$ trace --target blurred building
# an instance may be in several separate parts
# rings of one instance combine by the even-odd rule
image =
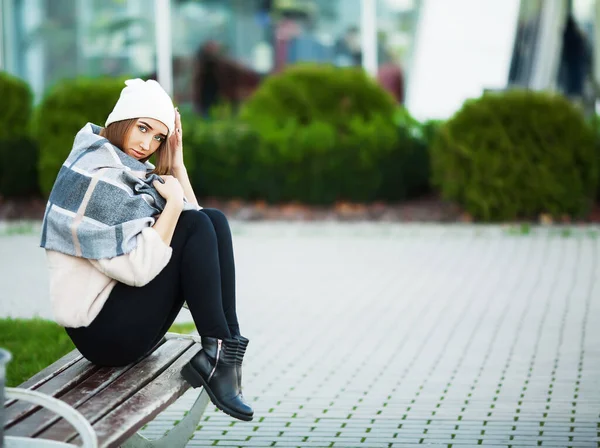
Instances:
[[[575,97],[591,90],[588,73],[598,73],[593,55],[598,32],[593,26],[600,13],[596,0],[0,0],[0,68],[29,81],[38,99],[48,87],[63,78],[101,75],[155,77],[173,94],[179,104],[188,104],[202,114],[221,101],[237,104],[249,95],[264,78],[290,64],[309,61],[347,66],[362,66],[419,118],[442,118],[452,113],[466,98],[479,95],[484,89],[502,89],[514,84],[537,89],[560,89]]]

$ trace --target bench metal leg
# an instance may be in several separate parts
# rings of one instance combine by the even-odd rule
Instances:
[[[165,435],[161,439],[150,440],[137,433],[123,444],[122,448],[184,448],[196,429],[208,404],[209,398],[203,387],[199,395],[194,404],[186,416]]]

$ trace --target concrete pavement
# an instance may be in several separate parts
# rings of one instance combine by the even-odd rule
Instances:
[[[315,224],[233,223],[238,272],[239,315],[243,333],[250,338],[244,372],[244,395],[255,405],[255,421],[248,423],[233,420],[211,406],[188,446],[238,446],[407,447],[427,445],[463,448],[473,446],[516,447],[531,446],[600,447],[600,234],[597,226],[565,230],[535,227],[521,234],[496,226],[365,224]],[[37,236],[0,236],[0,276],[13,301],[2,300],[3,315],[14,302],[16,311],[45,310],[39,298],[44,296],[42,251],[36,248]],[[191,390],[143,430],[146,437],[158,436],[182,417],[196,395]],[[20,272],[27,276],[24,282],[16,281]]]

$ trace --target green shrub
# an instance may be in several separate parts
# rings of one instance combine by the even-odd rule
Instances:
[[[592,128],[594,132],[595,141],[596,149],[596,156],[598,160],[599,168],[600,166],[600,116],[594,113],[589,120],[589,124]],[[600,201],[600,180],[597,185],[596,200],[597,202]]]
[[[195,175],[191,179],[198,197],[236,198],[250,200],[263,199],[271,203],[286,201],[299,201],[312,204],[329,204],[338,200],[367,201],[375,199],[383,175],[379,170],[381,157],[394,147],[396,137],[394,128],[385,125],[380,118],[367,122],[356,118],[347,122],[349,133],[341,134],[329,123],[315,121],[307,125],[301,125],[295,121],[289,121],[283,127],[259,131],[252,126],[238,119],[216,120],[207,122],[197,119],[195,124],[186,123],[185,140],[185,151],[193,159]]]
[[[0,72],[0,93],[2,100],[2,106],[0,109],[0,140],[10,139],[29,135],[30,123],[32,112],[32,104],[33,98],[31,90],[26,82],[5,72]]]
[[[243,119],[259,129],[285,126],[290,121],[295,121],[302,125],[307,125],[315,121],[331,124],[341,130],[346,129],[349,120],[359,118],[367,122],[378,116],[386,117],[392,120],[395,108],[394,99],[361,69],[351,68],[341,68],[320,64],[297,64],[289,67],[281,73],[267,78],[264,82],[242,107],[240,112]]]
[[[347,118],[342,132],[330,121],[313,120],[304,124],[291,118],[276,126],[254,122],[250,124],[223,108],[211,121],[203,121],[194,115],[186,114],[184,121],[185,154],[195,162],[185,163],[196,171],[191,181],[199,197],[215,196],[223,199],[236,198],[250,200],[263,199],[271,203],[298,201],[311,204],[330,204],[338,200],[361,202],[377,200],[397,201],[422,195],[431,191],[430,180],[429,147],[439,125],[435,122],[419,123],[405,109],[399,108],[389,117],[375,114],[368,121],[359,116]]]
[[[93,79],[79,78],[72,80],[65,80],[56,85],[47,93],[36,111],[34,119],[34,128],[40,151],[38,168],[40,188],[43,194],[49,195],[59,170],[71,150],[75,135],[86,123],[90,122],[103,126],[107,117],[112,110],[124,85],[124,79],[108,78],[99,78]]]
[[[365,201],[375,199],[382,180],[379,161],[395,147],[397,137],[394,121],[395,106],[392,97],[361,69],[341,68],[326,65],[300,64],[288,68],[280,74],[269,77],[241,108],[240,121],[248,130],[239,135],[252,141],[240,143],[249,149],[239,150],[228,149],[247,162],[250,169],[237,180],[245,183],[246,189],[240,187],[242,196],[262,198],[270,202],[299,201],[314,204],[327,204],[340,200]],[[227,143],[234,147],[236,136]],[[221,181],[214,179],[213,186]]]
[[[440,130],[431,152],[434,183],[439,185],[444,197],[458,202],[477,219],[490,220],[512,220],[520,218],[536,218],[541,212],[557,217],[565,214],[576,217],[587,212],[596,191],[598,168],[593,132],[575,106],[563,97],[547,93],[523,91],[509,91],[504,93],[488,93],[477,99],[468,101]]]
[[[0,141],[0,195],[8,198],[36,196],[39,195],[37,166],[38,156],[38,143],[28,136],[12,138]]]
[[[349,133],[342,133],[334,151],[337,166],[330,176],[339,178],[339,192],[337,198],[358,202],[367,202],[379,199],[378,192],[384,178],[384,174],[380,169],[381,161],[385,159],[395,151],[405,151],[398,144],[398,135],[395,127],[388,125],[388,119],[381,116],[366,122],[358,118],[350,121]]]
[[[0,95],[2,99],[2,107],[0,107],[0,195],[7,197],[23,196],[37,193],[37,147],[30,136],[33,96],[29,86],[23,81],[4,72],[0,72]]]
[[[215,196],[225,198],[264,199],[269,202],[296,201],[312,204],[330,204],[339,200],[362,202],[381,199],[399,200],[429,192],[429,142],[432,126],[422,125],[396,106],[392,97],[361,69],[335,67],[324,65],[301,64],[290,67],[280,74],[269,77],[242,107],[238,119],[223,109],[212,121],[203,122],[196,119],[193,132],[186,127],[186,151],[192,151],[196,158],[194,184],[199,196]]]
[[[254,180],[260,171],[256,164],[259,140],[258,134],[247,126],[235,119],[218,120],[206,122],[195,116],[185,114],[182,119],[182,126],[184,130],[184,153],[187,170],[197,196],[202,197],[236,198],[251,199],[258,197]]]
[[[309,203],[329,203],[335,200],[340,187],[339,179],[328,175],[339,165],[340,161],[336,159],[336,134],[331,125],[321,122],[314,122],[303,126],[294,121],[290,121],[284,126],[263,134],[257,162],[263,171],[259,188],[266,200],[270,202],[291,201],[297,201]]]
[[[396,147],[381,159],[380,168],[383,179],[377,195],[378,199],[389,201],[400,201],[421,196],[431,192],[430,173],[430,147],[440,125],[438,121],[429,121],[422,123],[417,120],[404,108],[399,108],[395,115],[398,135]]]

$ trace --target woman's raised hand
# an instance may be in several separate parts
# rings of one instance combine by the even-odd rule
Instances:
[[[183,154],[182,131],[181,117],[178,109],[175,109],[175,130],[170,137],[170,144],[172,152],[172,167],[173,171],[179,171],[185,169]]]
[[[167,202],[172,201],[180,201],[183,205],[184,195],[183,188],[178,180],[174,177],[170,175],[164,175],[160,177],[164,180],[164,184],[156,180],[153,183],[153,185],[161,196],[167,200]]]

